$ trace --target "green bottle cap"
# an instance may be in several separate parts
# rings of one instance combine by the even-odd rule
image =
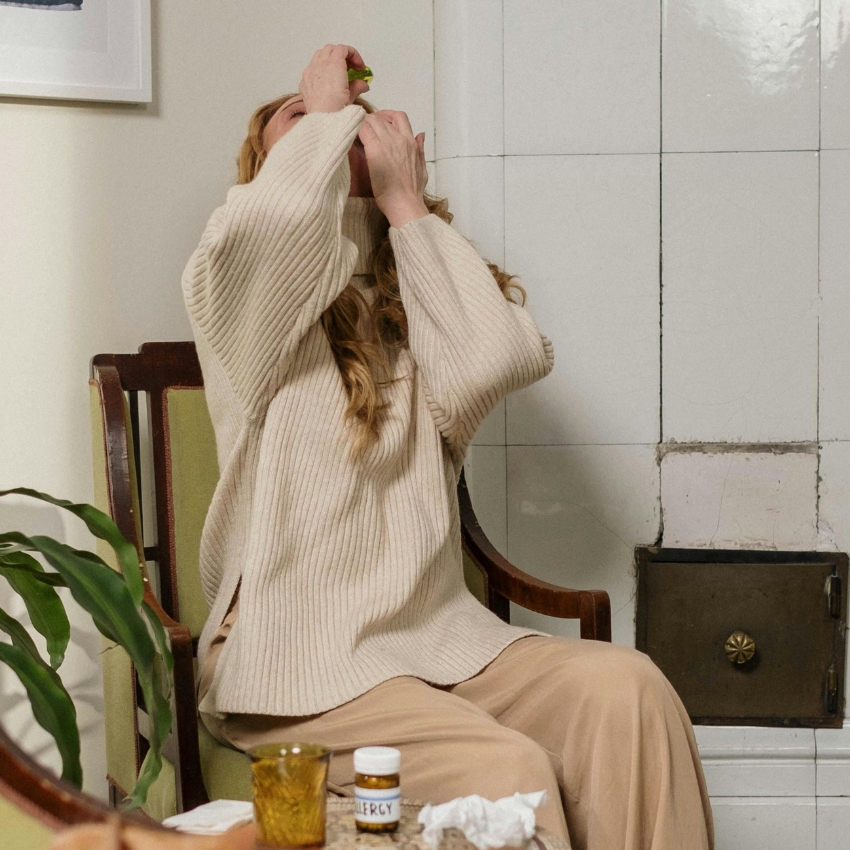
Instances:
[[[364,80],[367,84],[371,83],[373,76],[371,69],[367,66],[362,69],[348,68],[348,81],[350,82],[356,80]]]

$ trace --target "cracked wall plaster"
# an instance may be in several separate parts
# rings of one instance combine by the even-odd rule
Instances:
[[[740,548],[809,550],[817,548],[817,475],[818,459],[816,451],[743,451],[724,446],[720,451],[666,451],[660,460],[663,522],[663,546],[672,547]]]

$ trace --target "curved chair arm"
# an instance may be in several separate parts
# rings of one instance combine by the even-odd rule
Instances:
[[[115,811],[105,803],[78,789],[38,763],[17,744],[0,725],[0,797],[7,799],[27,816],[39,822],[52,831],[56,831],[73,824],[102,821],[115,816]],[[121,819],[126,822],[148,827],[161,828],[158,823],[141,811],[121,813]]]
[[[601,590],[575,590],[563,588],[536,578],[513,565],[497,551],[481,528],[472,506],[464,471],[462,471],[458,485],[458,498],[464,548],[484,576],[487,607],[507,622],[509,618],[509,602],[513,602],[528,610],[541,614],[567,619],[579,619],[581,638],[611,642],[611,607],[608,593]]]

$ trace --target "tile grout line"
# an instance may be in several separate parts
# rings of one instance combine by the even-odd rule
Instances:
[[[659,154],[659,150],[645,151],[589,151],[538,153],[465,154],[435,158],[434,161],[455,159],[496,157],[513,158],[542,157],[556,158],[560,157],[587,156],[655,156]],[[687,156],[710,154],[806,153],[820,153],[821,148],[796,148],[794,149],[772,149],[693,151],[663,151],[664,155]],[[850,148],[827,148],[827,150],[846,151]]]
[[[437,63],[436,46],[437,42],[436,21],[436,6],[437,0],[432,0],[431,4],[432,8],[432,98],[433,132],[434,169],[435,195],[437,192],[437,167],[436,169],[437,161]]]
[[[506,212],[505,125],[505,56],[504,43],[505,25],[504,0],[500,0],[501,28],[501,46],[500,50],[502,81],[502,149],[501,153],[503,202],[502,207],[502,256],[503,264],[507,266],[506,245]],[[509,524],[508,519],[508,494],[509,490],[507,444],[507,398],[504,398],[504,449],[505,465],[504,469],[505,483],[504,519],[505,557],[510,560]]]
[[[663,411],[663,247],[663,10],[664,0],[659,3],[659,149],[658,153],[659,187],[658,279],[659,283],[659,333],[658,342],[659,364],[659,401],[658,445],[663,444],[664,438]],[[661,468],[663,458],[657,454],[658,474],[658,490],[659,524],[656,544],[661,546],[664,534],[664,510]]]
[[[817,355],[816,370],[816,432],[817,456],[815,486],[815,525],[816,540],[820,540],[821,456],[820,433],[820,376],[821,354],[820,323],[821,311],[821,191],[822,157],[821,153],[822,139],[822,13],[822,2],[819,0],[818,9],[818,143],[817,194],[817,297],[816,301],[817,309],[816,338]]]
[[[815,545],[817,546],[820,536],[820,486],[821,458],[820,435],[820,372],[821,352],[820,347],[821,277],[821,156],[822,93],[822,0],[818,1],[818,166],[817,179],[818,183],[817,236],[817,327],[816,340],[817,352],[816,375],[816,442],[817,448],[815,486]],[[819,845],[818,826],[818,742],[816,728],[813,732],[815,754],[814,763],[815,826],[814,831],[816,849]]]

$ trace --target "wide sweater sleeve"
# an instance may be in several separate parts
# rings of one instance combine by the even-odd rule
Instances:
[[[461,457],[481,422],[503,396],[543,378],[554,367],[553,343],[540,332],[532,316],[519,305],[505,298],[486,264],[467,239],[433,213],[388,230],[397,265],[400,293],[408,319],[410,348],[421,375],[427,403],[439,429],[454,455]]]
[[[273,146],[254,181],[231,188],[225,204],[214,212],[184,272],[182,284],[187,309],[214,353],[247,417],[259,416],[277,390],[288,361],[303,336],[348,283],[357,259],[357,247],[341,233],[342,215],[351,184],[348,152],[367,113],[361,106],[352,104],[336,112],[307,114]]]

